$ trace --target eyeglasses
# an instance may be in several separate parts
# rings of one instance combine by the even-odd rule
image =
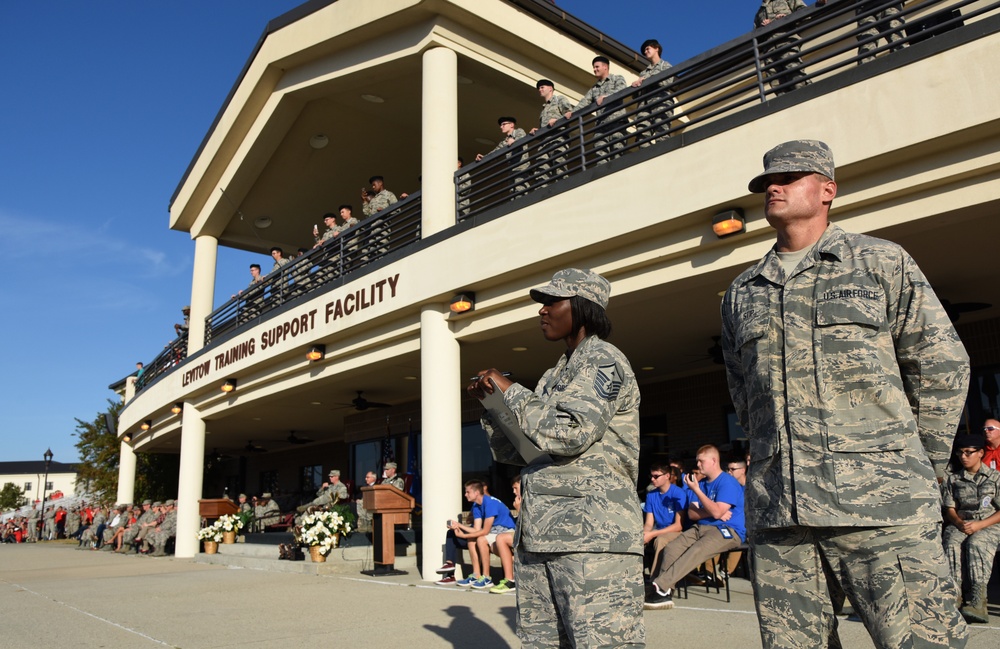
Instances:
[[[968,450],[957,450],[956,455],[963,457],[971,456],[975,454],[982,449],[970,449]]]
[[[738,470],[742,470],[745,468],[741,466],[729,466],[731,467],[727,467],[727,472],[733,472]]]
[[[1000,430],[1000,428],[993,426],[984,426],[982,430],[985,432],[990,432],[996,430]]]
[[[651,479],[657,479],[661,477],[666,474],[660,473],[656,474],[650,474]]]

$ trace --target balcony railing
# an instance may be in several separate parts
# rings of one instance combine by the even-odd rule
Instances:
[[[906,3],[896,20],[879,19],[878,13],[902,3],[883,0],[867,1],[832,0],[827,6],[802,10],[646,80],[638,88],[631,87],[554,124],[455,173],[457,218],[459,222],[601,164],[692,131],[772,98],[829,77],[988,16],[1000,13],[1000,2],[983,0],[916,0]]]
[[[419,240],[421,228],[421,198],[418,191],[383,212],[343,232],[323,245],[297,258],[279,269],[264,276],[260,282],[244,290],[206,317],[205,346],[210,345],[213,340],[239,327],[258,323],[270,311],[288,302],[312,293],[332,282],[341,282],[352,272]]]
[[[144,365],[143,374],[135,381],[135,387],[137,391],[154,382],[157,378],[166,373],[173,367],[181,362],[187,356],[187,335],[186,333],[167,344],[162,352],[150,362]]]

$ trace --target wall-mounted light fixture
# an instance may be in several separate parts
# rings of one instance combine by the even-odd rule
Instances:
[[[313,344],[310,348],[306,355],[306,357],[309,361],[313,362],[321,360],[325,357],[325,344]]]
[[[465,292],[455,295],[450,302],[450,310],[454,313],[464,313],[474,310],[475,306],[475,294],[472,292]]]
[[[152,420],[146,420],[140,425],[141,430],[146,431],[150,429],[152,424]]]
[[[182,412],[183,408],[183,404],[179,402],[175,403],[171,409],[171,413],[175,415],[179,415]]]
[[[228,393],[232,392],[236,389],[237,383],[237,378],[228,378],[221,387],[221,389],[224,393]]]
[[[123,437],[123,442],[126,443],[130,443],[132,438],[131,439],[131,435],[127,434],[126,433]]]
[[[713,218],[712,227],[715,234],[720,238],[745,231],[745,221],[743,212],[739,207],[716,214]]]

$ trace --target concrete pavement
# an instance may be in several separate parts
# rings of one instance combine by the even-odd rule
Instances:
[[[376,579],[360,575],[310,575],[230,568],[171,558],[154,558],[75,550],[75,545],[53,542],[27,545],[0,545],[0,647],[30,646],[48,648],[67,646],[140,649],[159,647],[204,648],[322,646],[357,647],[387,646],[504,648],[520,646],[514,634],[515,597],[432,585],[416,575]],[[696,644],[737,648],[761,646],[748,582],[732,580],[733,602],[727,605],[724,594],[705,594],[703,588],[691,588],[689,600],[678,599],[674,611],[646,611],[647,647],[661,647]],[[991,626],[975,625],[970,649],[1000,647],[1000,620],[994,617]],[[841,621],[841,636],[845,647],[873,647],[860,623]]]

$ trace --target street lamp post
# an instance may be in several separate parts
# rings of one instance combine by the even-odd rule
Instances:
[[[38,536],[39,540],[43,540],[42,537],[44,531],[45,511],[45,505],[47,481],[48,474],[53,454],[49,447],[43,456],[45,461],[45,475],[42,487],[42,498],[39,522],[40,520],[40,528],[38,531]]]

